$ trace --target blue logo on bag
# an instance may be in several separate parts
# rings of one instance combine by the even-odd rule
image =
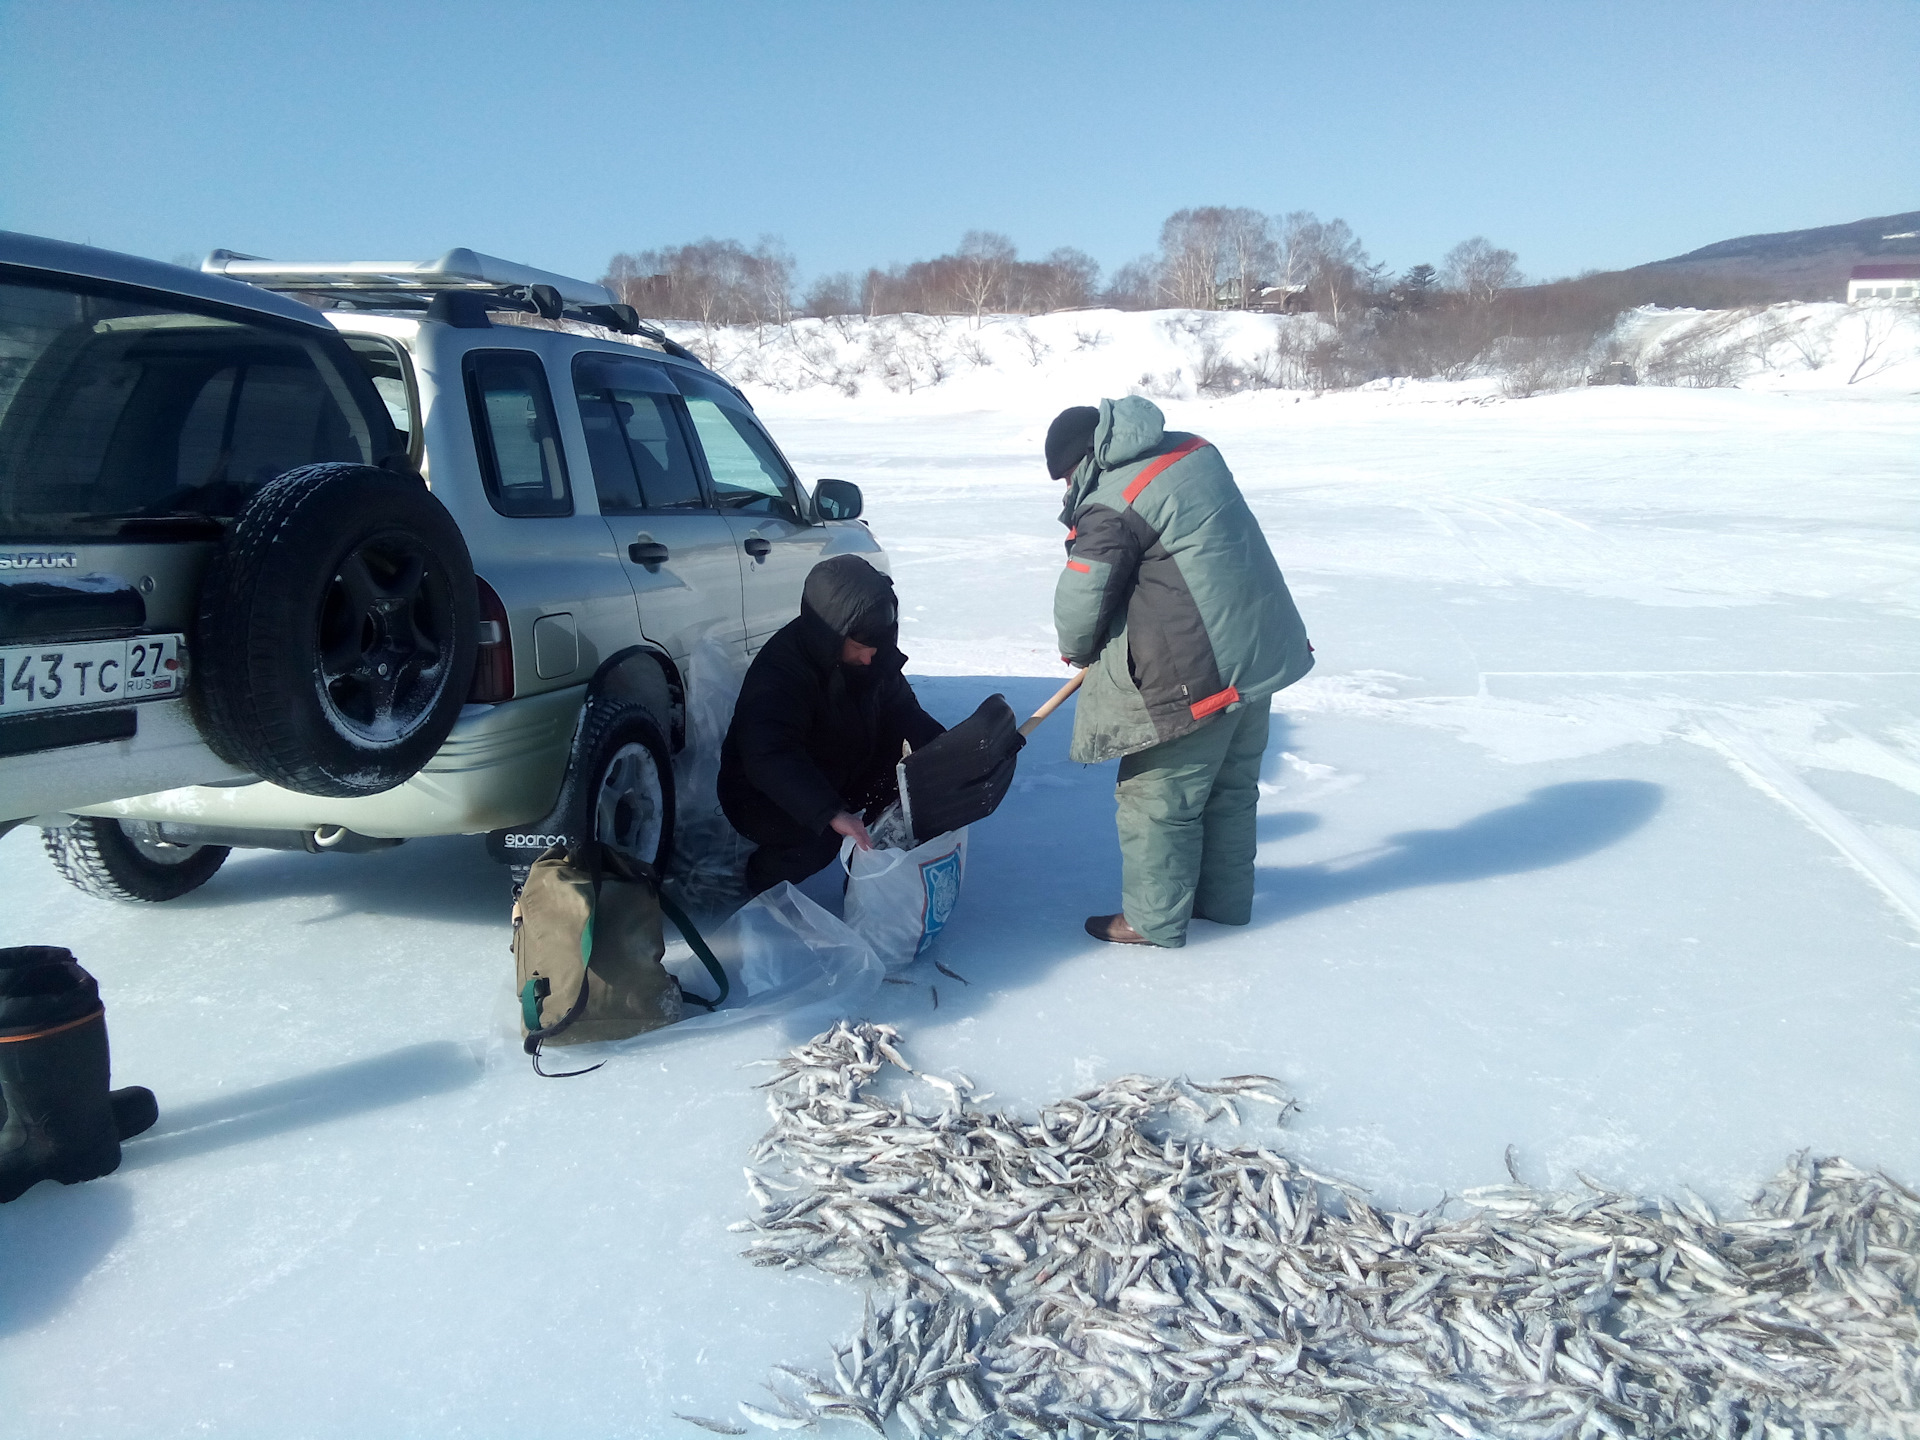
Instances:
[[[937,859],[925,862],[920,865],[925,896],[923,929],[915,953],[924,952],[944,927],[953,910],[961,886],[962,864],[960,849],[956,849]]]

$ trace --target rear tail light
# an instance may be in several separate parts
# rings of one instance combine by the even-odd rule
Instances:
[[[472,684],[467,699],[469,703],[495,703],[511,699],[514,693],[514,668],[511,635],[506,609],[493,588],[483,579],[476,577],[480,613],[478,646]]]

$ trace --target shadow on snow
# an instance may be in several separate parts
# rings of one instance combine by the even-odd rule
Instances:
[[[965,892],[940,944],[908,972],[919,988],[884,988],[870,1007],[877,1019],[925,1019],[930,1012],[926,983],[939,987],[939,1018],[979,1013],[1000,992],[1017,987],[1055,963],[1112,952],[1081,933],[1081,918],[1118,908],[1120,862],[1114,824],[1113,765],[1081,766],[1067,759],[1072,720],[1070,706],[1040,729],[1029,743],[1008,798],[996,814],[973,828]],[[1615,844],[1647,823],[1663,804],[1663,787],[1631,778],[1554,783],[1453,827],[1391,834],[1378,847],[1323,862],[1293,866],[1259,865],[1252,928],[1258,929],[1334,906],[1410,889],[1467,883],[1568,864]],[[951,724],[996,689],[1024,716],[1052,693],[1053,682],[1042,679],[978,676],[914,678],[926,708]],[[1261,812],[1257,829],[1262,844],[1289,839],[1319,827],[1320,817],[1310,811]],[[1288,718],[1282,710],[1273,714],[1265,771],[1296,745]],[[932,967],[934,959],[966,975],[971,985],[952,983]],[[1203,925],[1194,939],[1217,933]]]

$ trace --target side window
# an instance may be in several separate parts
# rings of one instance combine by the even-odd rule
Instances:
[[[741,401],[725,388],[694,374],[680,372],[676,377],[706,460],[716,504],[724,510],[742,513],[775,515],[800,520],[796,482],[772,443]]]
[[[521,517],[571,515],[573,508],[551,397],[540,357],[528,351],[470,351],[465,360],[469,405],[489,501],[500,514]]]
[[[413,410],[414,396],[407,362],[398,342],[385,337],[369,335],[346,335],[347,346],[366,371],[388,412],[394,427],[411,440],[415,430]]]
[[[705,507],[693,461],[674,409],[675,391],[662,369],[645,361],[588,353],[575,358],[573,369],[576,397],[592,460],[596,488],[602,514]]]

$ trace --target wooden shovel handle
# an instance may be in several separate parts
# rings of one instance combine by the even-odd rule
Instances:
[[[1029,736],[1043,721],[1079,689],[1088,671],[1081,669],[1031,716],[1019,729],[1020,736]]]

